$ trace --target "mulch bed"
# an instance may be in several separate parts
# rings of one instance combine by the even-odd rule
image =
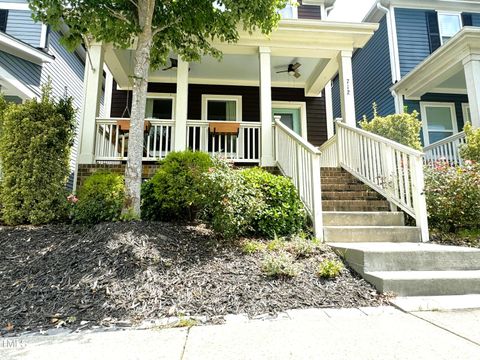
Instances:
[[[445,233],[438,231],[432,231],[430,234],[430,242],[442,245],[460,246],[467,247],[480,248],[480,236],[474,237],[476,236],[466,236],[461,234],[451,233]]]
[[[346,268],[341,276],[333,280],[320,279],[315,273],[319,262],[322,258],[335,256],[329,249],[302,261],[303,271],[294,279],[270,279],[261,272],[262,254],[244,255],[237,245],[220,241],[201,225],[183,225],[163,223],[133,222],[129,223],[107,223],[88,228],[60,225],[37,227],[0,228],[0,328],[17,331],[46,329],[62,325],[74,328],[86,322],[96,325],[109,325],[124,321],[134,324],[143,320],[173,316],[204,316],[210,319],[229,314],[246,313],[250,316],[280,312],[288,309],[318,307],[352,307],[380,305],[388,301],[372,287]]]

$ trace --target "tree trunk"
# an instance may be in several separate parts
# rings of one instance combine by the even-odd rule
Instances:
[[[142,174],[142,164],[144,140],[144,123],[148,83],[148,77],[150,66],[150,54],[153,40],[152,25],[152,21],[155,4],[155,0],[139,0],[138,5],[139,21],[142,31],[138,36],[137,45],[135,52],[133,82],[132,106],[129,135],[128,152],[128,157],[125,175],[125,187],[126,195],[123,213],[128,213],[136,217],[140,218],[140,210],[141,198],[140,198]]]

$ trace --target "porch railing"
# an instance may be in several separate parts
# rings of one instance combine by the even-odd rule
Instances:
[[[261,124],[257,122],[241,122],[238,135],[215,134],[209,133],[209,121],[199,120],[187,120],[186,147],[196,151],[205,151],[212,155],[219,155],[236,162],[255,163],[260,162],[261,136]],[[96,122],[95,145],[95,161],[125,161],[128,157],[128,145],[129,131],[125,123],[129,124],[129,119],[106,119],[98,118]],[[174,148],[174,138],[175,120],[145,119],[143,161],[154,161],[165,158]]]
[[[283,174],[292,179],[307,210],[313,221],[315,237],[323,240],[323,229],[321,195],[320,162],[320,151],[282,123],[279,119],[275,119],[275,153],[277,164]]]
[[[433,167],[436,161],[442,160],[447,161],[452,165],[462,165],[463,161],[460,152],[460,148],[466,141],[466,137],[465,132],[461,132],[454,135],[432,144],[424,148],[425,158],[424,160],[426,165]]]
[[[348,171],[381,194],[392,204],[397,206],[415,219],[417,226],[421,229],[422,241],[428,241],[428,223],[424,188],[423,153],[364,130],[352,127],[337,121],[337,133],[339,165]]]
[[[335,135],[324,143],[319,149],[321,153],[320,158],[321,166],[322,168],[329,167],[339,167],[338,158],[338,153],[337,136]]]

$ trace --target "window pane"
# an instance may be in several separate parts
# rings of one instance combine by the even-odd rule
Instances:
[[[429,132],[429,138],[430,144],[432,144],[436,142],[444,139],[448,137],[453,135],[453,131],[449,132]]]
[[[173,99],[155,99],[149,98],[151,99],[147,99],[146,112],[146,118],[163,119],[169,119],[169,120],[173,118]]]
[[[426,112],[428,128],[429,131],[453,131],[453,126],[451,110],[449,107],[426,107]]]
[[[292,5],[288,4],[287,3],[286,7],[280,10],[278,10],[278,12],[281,16],[282,19],[292,19],[293,17],[293,10]]]
[[[207,107],[207,120],[214,121],[237,121],[236,105],[236,101],[232,100],[208,100]]]
[[[293,130],[294,130],[294,119],[292,114],[283,114],[285,113],[279,114],[275,113],[274,115],[277,116],[281,116],[280,121],[284,124],[289,128]]]
[[[459,15],[439,14],[439,21],[440,31],[442,35],[442,39],[445,41],[452,37],[458,32],[461,30],[461,21]]]

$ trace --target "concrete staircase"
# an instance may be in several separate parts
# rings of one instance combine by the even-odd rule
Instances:
[[[480,294],[480,249],[469,248],[422,243],[338,243],[330,245],[345,259],[353,269],[382,292],[392,292],[400,296],[430,296],[476,294]]]
[[[420,230],[416,227],[405,226],[403,212],[389,212],[390,206],[386,199],[346,171],[340,168],[322,168],[321,174],[322,188],[322,203],[324,214],[324,237],[326,242],[420,242]]]
[[[392,292],[400,296],[428,296],[480,294],[480,249],[473,249],[422,243],[419,228],[405,225],[403,212],[389,212],[389,203],[380,195],[345,171],[339,168],[322,168],[321,176],[322,186],[324,234],[325,241],[348,262],[353,269],[382,292]]]

